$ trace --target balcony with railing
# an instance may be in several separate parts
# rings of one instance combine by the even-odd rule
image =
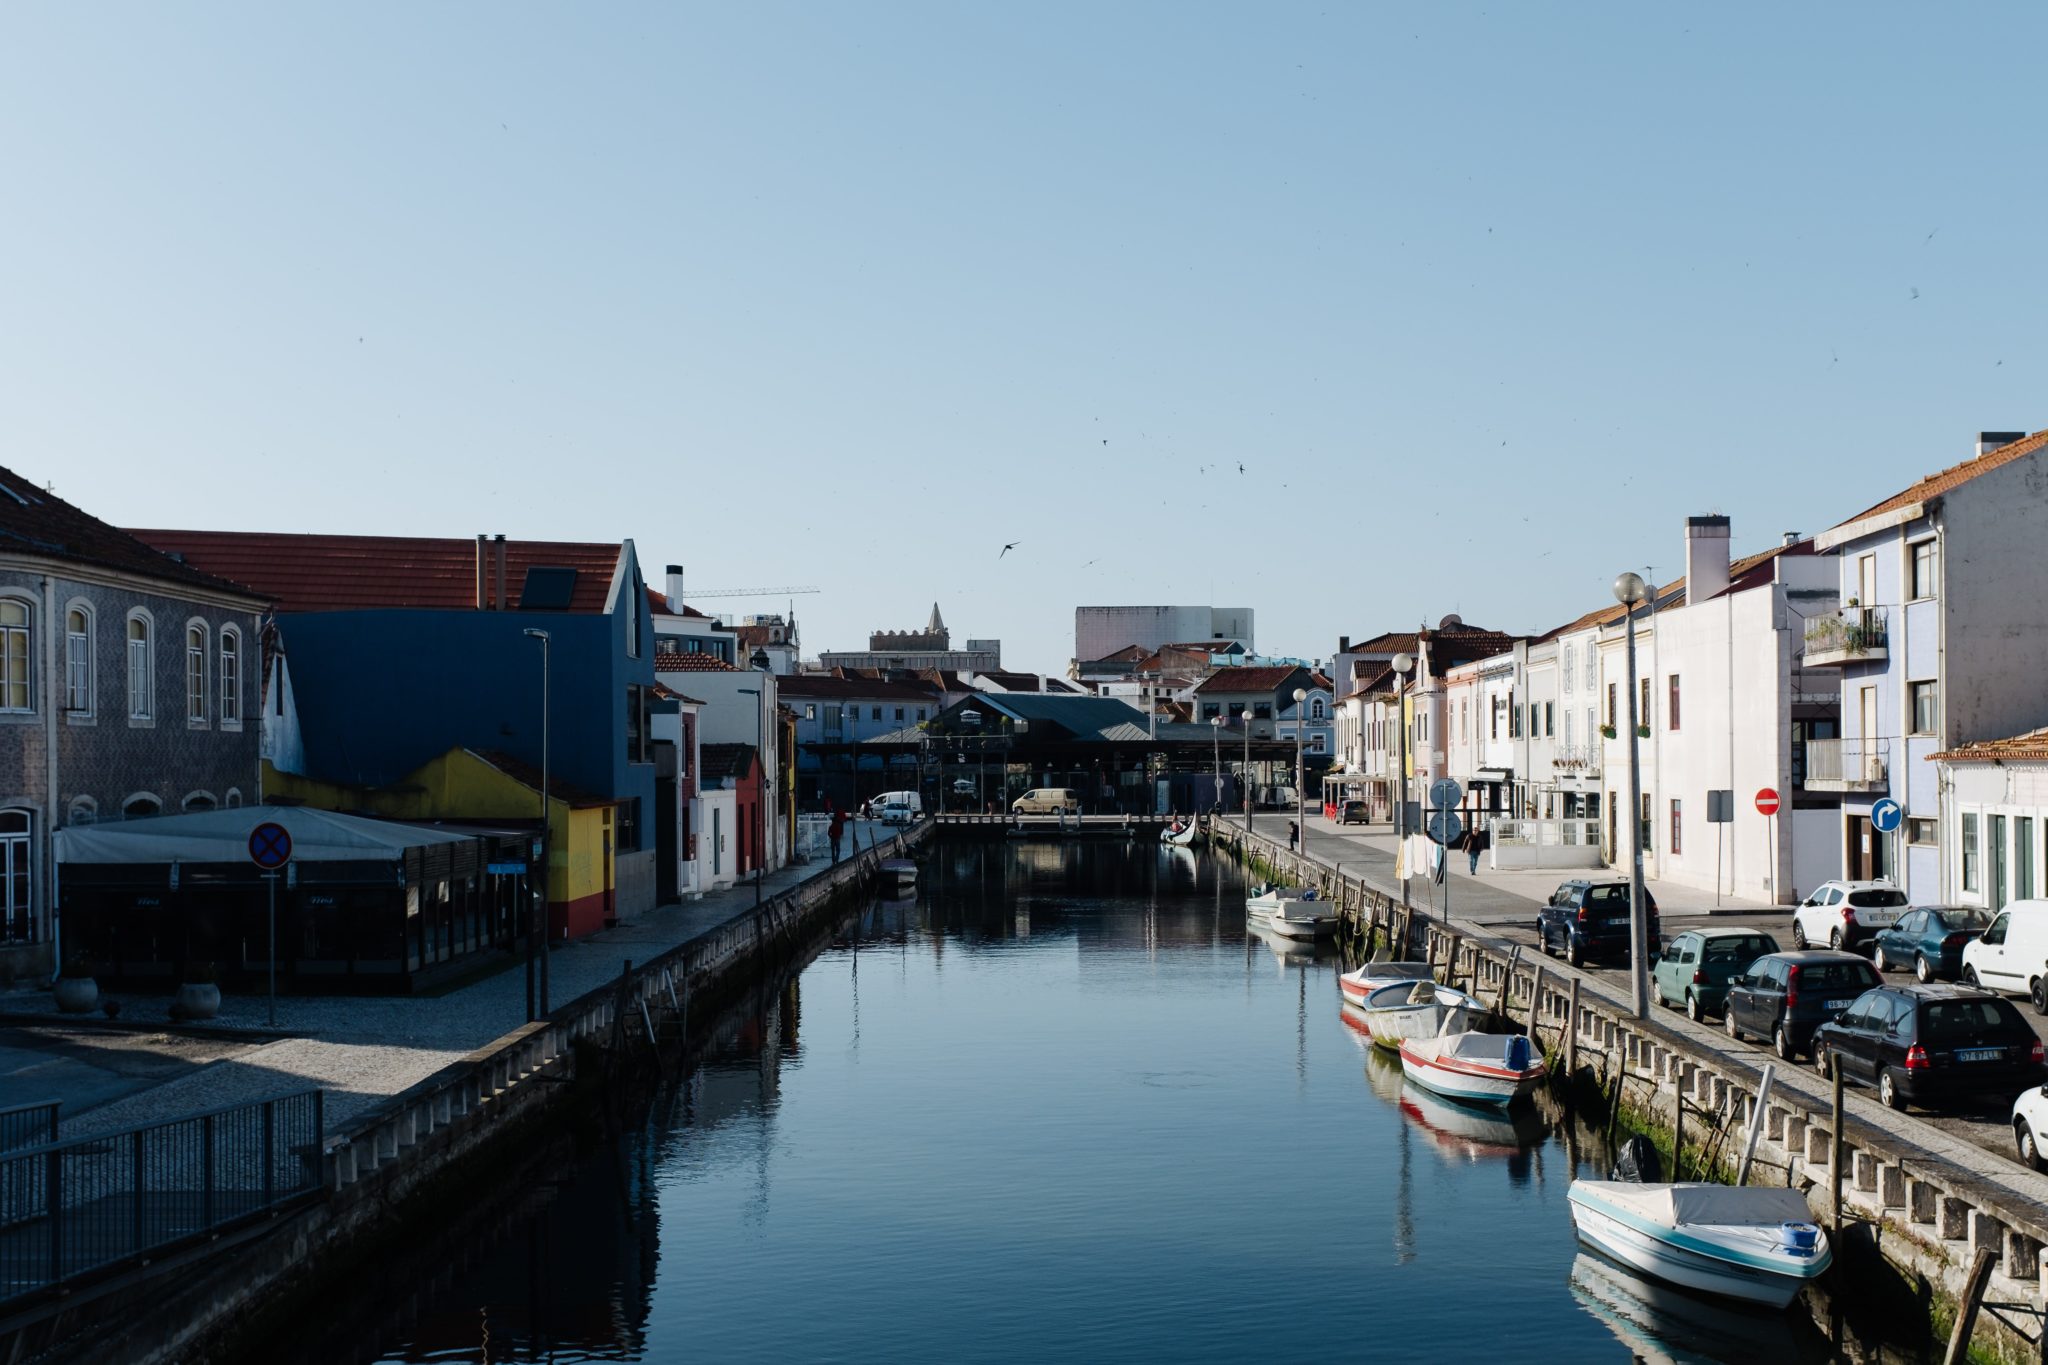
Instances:
[[[1806,767],[1804,785],[1808,790],[1842,792],[1880,790],[1888,786],[1888,741],[1856,739],[1812,739],[1806,743]]]
[[[1880,607],[1848,607],[1836,613],[1812,618],[1806,623],[1802,664],[1807,667],[1837,667],[1851,664],[1885,661],[1888,648],[1888,628],[1886,610]]]
[[[1601,773],[1604,746],[1598,743],[1585,744],[1560,744],[1555,749],[1552,764],[1554,771],[1560,774],[1596,776]]]

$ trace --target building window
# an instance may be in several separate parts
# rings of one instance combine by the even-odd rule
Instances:
[[[1253,704],[1253,719],[1271,719],[1273,715],[1273,708],[1271,704],[1262,702]]]
[[[815,721],[817,718],[817,708],[815,703],[806,703],[804,718],[808,721]]]
[[[1938,591],[1938,567],[1936,542],[1930,539],[1913,543],[1909,548],[1911,557],[1910,570],[1910,599],[1915,600],[1928,599],[1936,596]]]
[[[1674,798],[1669,801],[1670,828],[1668,840],[1668,852],[1673,856],[1682,856],[1682,803],[1680,799]]]
[[[207,629],[202,622],[188,623],[186,645],[187,723],[204,724],[207,719],[208,668]]]
[[[1933,818],[1909,818],[1905,824],[1905,838],[1908,845],[1925,846],[1934,846],[1937,842],[1937,822]]]
[[[899,706],[894,709],[894,720],[899,723],[906,720],[905,708]]]
[[[1576,651],[1567,645],[1562,651],[1562,690],[1568,693],[1575,690],[1574,667]]]
[[[1680,698],[1681,688],[1680,675],[1672,674],[1668,678],[1667,724],[1670,731],[1680,730],[1680,719],[1681,715]]]
[[[26,603],[12,599],[0,599],[0,711],[23,712],[32,710],[31,669],[32,650],[31,646],[30,609]]]
[[[223,628],[220,637],[220,664],[219,687],[220,716],[223,726],[239,727],[241,719],[240,701],[241,691],[240,633],[232,628]]]
[[[920,706],[915,709],[915,719],[920,722],[924,721],[927,717],[927,711],[925,707]]]
[[[1618,684],[1610,682],[1607,686],[1606,724],[1610,727],[1618,727],[1619,721],[1617,710],[1617,694]]]
[[[162,810],[161,801],[153,795],[146,793],[140,793],[130,797],[122,804],[122,814],[124,818],[142,818],[156,815]]]
[[[632,581],[632,589],[625,614],[625,643],[628,656],[634,658],[641,657],[641,640],[640,615],[647,602],[646,592],[636,575]]]
[[[70,804],[66,822],[68,826],[89,826],[97,822],[97,804],[94,798],[87,796],[74,797]]]
[[[1937,684],[1933,681],[1910,682],[1909,689],[1911,708],[1911,733],[1918,735],[1930,735],[1935,733],[1937,721]]]
[[[1315,721],[1322,721],[1326,719],[1326,712],[1324,700],[1319,697],[1312,700],[1311,705],[1311,719]]]
[[[226,791],[224,804],[227,809],[234,809],[241,807],[243,803],[242,794],[238,788],[230,788]]]
[[[0,942],[29,943],[37,940],[37,926],[33,910],[31,815],[27,810],[0,810]]]
[[[2035,893],[2034,819],[2030,817],[2015,817],[2013,823],[2014,899],[2030,899]]]
[[[1651,678],[1645,677],[1639,680],[1638,716],[1637,723],[1639,727],[1648,727],[1652,725],[1651,708]]]
[[[152,621],[145,613],[130,613],[127,623],[127,652],[129,715],[132,720],[149,720],[153,718],[153,653],[151,645]]]
[[[639,849],[639,835],[641,798],[635,797],[625,801],[620,805],[617,832],[617,846],[620,851],[630,851]]]
[[[879,706],[871,706],[871,720],[875,722],[880,722],[883,718],[883,708]]]
[[[629,762],[641,763],[651,761],[649,699],[651,690],[635,684],[629,684],[626,689],[627,758]]]
[[[1319,732],[1311,737],[1309,748],[1312,753],[1323,754],[1327,752],[1326,736]]]
[[[181,802],[181,809],[187,813],[207,812],[217,808],[218,803],[211,793],[202,791],[189,794]]]
[[[1544,702],[1544,737],[1555,737],[1555,702]]]
[[[1961,817],[1962,853],[1961,857],[1962,887],[1967,891],[1979,890],[1979,817],[1974,813],[1965,812]]]
[[[73,715],[90,716],[93,710],[92,632],[90,613],[83,606],[74,606],[67,609],[65,647],[66,671],[65,710]]]
[[[1644,853],[1653,852],[1654,818],[1651,795],[1643,792],[1640,802],[1640,817],[1639,824],[1641,848]]]

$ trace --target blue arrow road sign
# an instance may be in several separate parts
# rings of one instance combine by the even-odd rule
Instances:
[[[292,842],[290,834],[282,825],[275,822],[265,822],[256,826],[249,836],[248,847],[252,863],[265,870],[275,870],[285,865],[291,858]]]
[[[1880,833],[1892,833],[1899,829],[1905,816],[1900,802],[1886,797],[1873,804],[1870,817],[1874,828]]]

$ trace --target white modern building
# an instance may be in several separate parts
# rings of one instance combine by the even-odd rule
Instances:
[[[1940,893],[1926,897],[1943,903],[1980,905],[1995,912],[2011,901],[2043,894],[2043,869],[2048,860],[2048,727],[2008,738],[1974,742],[1936,753],[1932,764],[1943,797],[1940,844],[1955,851],[1946,868]]]
[[[1218,608],[1206,606],[1079,606],[1075,611],[1074,666],[1106,658],[1133,645],[1152,653],[1174,643],[1215,640],[1240,642],[1248,652],[1255,647],[1252,608]]]

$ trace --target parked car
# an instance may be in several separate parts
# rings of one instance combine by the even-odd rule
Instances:
[[[1882,984],[1882,979],[1868,959],[1842,950],[1810,950],[1773,953],[1758,959],[1728,984],[1723,1024],[1730,1037],[1739,1040],[1746,1034],[1769,1039],[1780,1059],[1792,1060],[1808,1049],[1816,1029],[1845,1010],[1865,991]]]
[[[2043,1042],[2011,1003],[1987,991],[1943,983],[1881,986],[1858,997],[1839,1018],[1819,1027],[1812,1042],[1815,1065],[1824,1078],[1838,1068],[1845,1080],[1874,1086],[1887,1107],[1900,1110],[1915,1102],[1925,1105],[1944,1098],[2039,1084],[2048,1070]]]
[[[2030,899],[2013,901],[1997,913],[1983,933],[1962,949],[1962,980],[1991,990],[2030,996],[2037,1012],[2048,1014],[2048,900]]]
[[[1369,806],[1365,800],[1352,799],[1344,801],[1339,818],[1339,824],[1369,824]]]
[[[923,817],[923,808],[920,794],[915,791],[904,790],[880,793],[872,799],[872,806],[880,820],[889,824],[910,824]]]
[[[2048,1170],[2048,1157],[2044,1157],[2040,1136],[2048,1133],[2048,1084],[2025,1089],[2015,1102],[2012,1113],[2012,1123],[2018,1155],[2022,1163],[2037,1171]]]
[[[1011,809],[1013,814],[1080,813],[1080,807],[1077,793],[1072,789],[1031,789],[1012,802]]]
[[[1954,979],[1960,976],[1964,947],[1983,933],[1991,918],[1987,911],[1973,907],[1915,907],[1902,914],[1894,924],[1875,934],[1873,956],[1880,972],[1910,966],[1920,981],[1927,984],[1937,978]]]
[[[1562,883],[1539,913],[1535,928],[1544,953],[1552,952],[1554,943],[1575,967],[1590,959],[1627,960],[1631,948],[1630,884],[1625,881],[1595,881],[1579,879]],[[1644,895],[1649,953],[1654,955],[1661,940],[1659,919],[1655,899],[1645,888]]]
[[[1852,950],[1873,938],[1878,931],[1891,925],[1908,904],[1904,894],[1889,882],[1836,880],[1823,883],[1794,911],[1792,933],[1793,947],[1802,949],[1823,944],[1833,948]]]
[[[1678,934],[1665,948],[1651,973],[1651,989],[1658,1003],[1673,1006],[1683,1004],[1688,1016],[1696,1021],[1723,1011],[1729,982],[1762,956],[1779,951],[1779,945],[1770,935],[1754,930],[1734,928],[1706,928]]]

